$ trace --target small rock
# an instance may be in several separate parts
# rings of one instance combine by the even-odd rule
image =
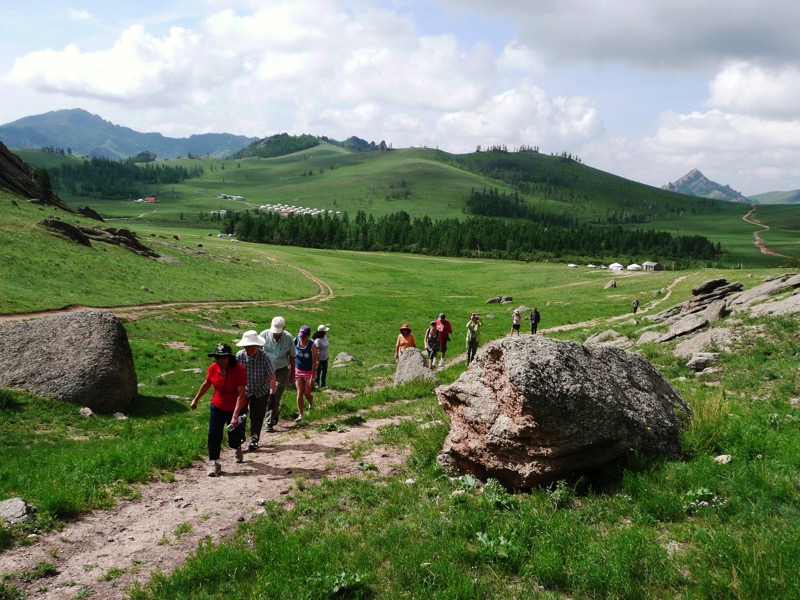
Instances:
[[[94,416],[94,415],[93,411],[89,408],[88,407],[84,407],[80,409],[80,414],[85,417],[90,417]]]
[[[721,455],[717,456],[714,458],[715,462],[719,463],[720,464],[726,464],[730,463],[732,459],[731,455]]]

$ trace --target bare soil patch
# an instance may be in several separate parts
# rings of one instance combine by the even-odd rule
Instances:
[[[189,468],[175,473],[173,482],[155,481],[139,487],[139,499],[119,502],[112,510],[90,513],[67,525],[63,531],[42,535],[29,546],[20,546],[0,554],[0,577],[33,569],[37,563],[45,561],[56,566],[58,575],[24,583],[15,577],[7,581],[33,599],[70,599],[83,590],[95,592],[93,597],[108,599],[125,598],[125,589],[135,582],[146,583],[156,569],[171,573],[194,550],[201,539],[208,538],[217,541],[234,531],[238,522],[252,518],[263,512],[262,505],[269,500],[284,501],[298,476],[311,483],[327,478],[364,475],[358,463],[369,463],[378,469],[371,472],[385,477],[401,467],[407,456],[394,450],[379,446],[365,456],[351,458],[350,451],[354,445],[375,437],[379,427],[401,421],[397,418],[371,420],[341,432],[323,432],[309,425],[298,427],[292,422],[277,424],[276,433],[262,436],[262,447],[254,452],[245,452],[244,463],[235,463],[233,450],[223,449],[223,475],[216,478],[208,477],[208,463],[202,460]]]

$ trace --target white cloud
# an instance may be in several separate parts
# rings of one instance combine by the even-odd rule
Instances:
[[[165,38],[158,38],[147,33],[141,25],[133,25],[123,32],[113,47],[105,51],[83,52],[73,43],[60,52],[49,49],[33,52],[16,60],[8,78],[15,83],[30,85],[40,91],[61,93],[70,96],[102,99],[110,102],[135,103],[144,101],[162,106],[179,104],[185,83],[192,78],[192,72],[196,65],[191,62],[197,53],[198,41],[196,36],[181,28],[173,27]]]
[[[525,145],[566,149],[588,141],[600,134],[603,127],[598,112],[587,98],[551,98],[541,89],[528,82],[518,87],[493,96],[480,105],[472,109],[446,113],[438,120],[437,127],[440,139],[446,139],[461,152],[474,150],[476,143],[484,146],[503,145],[510,147]]]
[[[708,101],[708,105],[734,113],[766,116],[781,120],[794,120],[800,116],[800,71],[795,64],[772,67],[743,62],[727,65],[710,83],[711,96]]]

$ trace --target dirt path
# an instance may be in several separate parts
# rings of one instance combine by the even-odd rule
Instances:
[[[146,583],[156,569],[171,573],[205,537],[217,541],[234,531],[238,521],[247,520],[263,512],[262,505],[269,500],[283,501],[298,476],[314,483],[321,479],[364,474],[358,463],[374,465],[380,475],[387,475],[404,462],[405,456],[379,446],[369,455],[353,459],[348,453],[353,444],[374,437],[378,428],[401,419],[371,420],[342,432],[321,432],[309,425],[297,429],[293,422],[279,423],[276,434],[261,439],[266,444],[256,452],[246,452],[243,464],[235,463],[232,450],[222,450],[223,476],[216,478],[207,477],[207,463],[201,461],[187,469],[177,472],[171,482],[154,481],[140,487],[140,499],[120,502],[112,510],[92,512],[69,524],[61,531],[42,535],[31,546],[20,546],[0,554],[0,576],[31,570],[42,561],[55,565],[58,574],[23,584],[17,577],[7,581],[32,599],[63,599],[82,594],[105,599],[125,598],[125,589],[135,582]]]
[[[208,478],[206,461],[200,461],[191,467],[175,473],[173,482],[154,481],[139,487],[140,498],[130,501],[120,501],[112,510],[92,512],[67,525],[63,531],[42,535],[29,546],[19,546],[0,554],[0,577],[31,570],[40,562],[51,563],[58,571],[57,575],[25,583],[13,576],[9,582],[33,599],[63,599],[93,592],[95,597],[106,599],[125,598],[125,588],[136,582],[146,583],[156,569],[169,573],[182,563],[204,537],[216,541],[233,532],[237,522],[259,515],[263,502],[284,499],[298,475],[314,483],[325,477],[364,475],[358,463],[373,464],[381,475],[389,475],[407,458],[390,448],[378,447],[368,455],[354,459],[348,453],[353,444],[375,437],[378,427],[401,421],[397,419],[372,420],[343,432],[322,432],[311,426],[296,427],[293,422],[280,422],[274,435],[265,434],[261,450],[246,454],[243,464],[234,463],[232,450],[223,451],[223,477]],[[568,330],[631,318],[631,313],[543,329],[542,333]],[[306,271],[299,270],[320,287],[314,300],[323,300],[334,296],[329,286]],[[255,302],[203,302],[162,305],[156,308],[217,305],[224,306],[250,305]],[[669,298],[674,287],[687,276],[680,276],[671,283],[666,294],[642,307],[641,312],[647,312]],[[116,312],[122,313],[153,310],[150,305],[139,307],[117,307]],[[25,318],[55,314],[52,310]],[[447,363],[465,359],[463,354]]]
[[[786,255],[781,254],[771,250],[767,246],[766,242],[761,239],[759,230],[753,233],[755,246],[756,245],[760,250],[762,254],[786,258],[791,258]],[[763,228],[762,232],[769,231],[770,227],[752,219],[751,216],[756,212],[757,207],[751,204],[751,209],[741,218],[746,222],[755,226]]]
[[[101,308],[124,320],[133,320],[141,316],[152,316],[171,311],[205,307],[233,308],[251,306],[286,306],[297,303],[322,302],[332,299],[336,296],[329,284],[304,269],[293,266],[299,273],[317,285],[318,290],[314,295],[292,300],[230,300],[208,301],[164,302],[135,305],[124,305]],[[55,316],[93,307],[78,305],[72,305],[62,308],[35,312],[0,315],[0,323]]]
[[[594,319],[577,323],[572,323],[539,330],[544,333],[550,332],[567,331],[580,328],[593,327],[603,323],[611,323],[635,317],[632,313],[628,312],[619,315]],[[668,299],[676,285],[688,277],[684,275],[678,277],[670,284],[666,288],[667,292],[662,296],[640,307],[637,314],[647,313]]]

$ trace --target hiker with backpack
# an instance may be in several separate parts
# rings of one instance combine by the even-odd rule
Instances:
[[[439,333],[438,340],[441,354],[439,359],[438,366],[442,367],[446,357],[447,345],[450,340],[450,335],[453,331],[452,325],[446,318],[444,313],[441,313],[435,324]]]
[[[307,325],[303,325],[300,329],[298,335],[294,340],[296,355],[295,381],[297,390],[297,401],[298,415],[295,420],[298,424],[302,419],[304,411],[304,399],[308,399],[309,409],[313,408],[312,384],[317,369],[319,349],[311,339],[311,328]]]
[[[429,360],[429,368],[433,369],[436,355],[439,351],[439,332],[437,328],[437,321],[432,321],[425,334],[425,345]]]

